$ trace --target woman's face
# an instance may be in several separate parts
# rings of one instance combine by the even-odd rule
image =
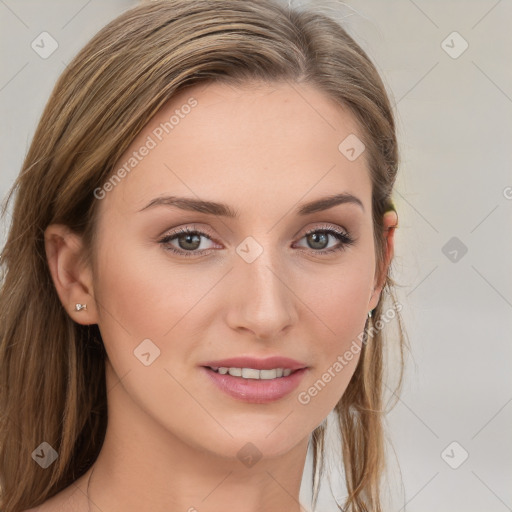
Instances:
[[[196,86],[180,93],[151,120],[116,165],[117,178],[97,192],[99,216],[93,286],[96,319],[109,357],[108,369],[130,399],[134,422],[141,416],[191,446],[232,458],[249,442],[266,457],[282,454],[306,439],[336,405],[346,389],[358,361],[360,342],[368,311],[377,304],[379,290],[373,291],[376,282],[371,203],[371,184],[365,155],[356,137],[361,135],[352,115],[311,86],[284,83],[237,88],[218,84]],[[293,365],[288,361],[270,361],[260,380],[216,373],[206,364],[239,357],[255,358],[257,362],[226,362],[226,367],[262,368],[261,361],[271,357],[292,358],[302,370],[282,378],[278,369]],[[308,204],[343,193],[350,199],[327,208],[322,203],[306,208]],[[245,371],[243,375],[255,377],[255,372]],[[185,228],[193,233],[176,233]],[[110,408],[122,406],[111,401]]]

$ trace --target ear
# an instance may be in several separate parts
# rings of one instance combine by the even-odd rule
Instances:
[[[395,230],[398,226],[398,216],[395,210],[391,210],[384,213],[383,228],[385,235],[386,245],[385,256],[385,262],[382,276],[376,276],[372,293],[369,303],[369,311],[375,308],[380,298],[380,295],[385,283],[385,278],[389,266],[394,256],[394,236]]]
[[[44,234],[46,255],[51,275],[58,295],[64,307],[71,318],[79,324],[86,325],[98,323],[96,303],[95,304],[92,282],[92,270],[82,260],[84,249],[82,239],[79,235],[70,230],[66,225],[52,224],[46,228]],[[86,304],[88,309],[75,310],[75,304]]]

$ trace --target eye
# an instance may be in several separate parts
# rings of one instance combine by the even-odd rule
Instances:
[[[212,241],[208,234],[198,230],[185,227],[178,230],[163,237],[159,242],[163,245],[165,249],[173,253],[183,256],[188,257],[204,253],[209,248],[205,248],[200,238],[205,238],[212,242]],[[179,247],[170,244],[175,241]]]
[[[355,240],[346,232],[336,227],[329,226],[327,227],[322,226],[321,228],[316,228],[308,231],[303,237],[309,245],[313,253],[321,255],[332,253],[345,249],[349,246],[354,244]],[[339,241],[337,245],[329,247],[329,238]]]

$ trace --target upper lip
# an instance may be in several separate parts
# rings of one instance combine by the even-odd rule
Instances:
[[[308,367],[305,364],[290,358],[278,356],[274,356],[265,358],[259,358],[248,356],[242,356],[240,357],[235,357],[219,360],[205,362],[200,364],[200,366],[211,367],[220,367],[249,368],[262,370],[279,368],[296,370]]]

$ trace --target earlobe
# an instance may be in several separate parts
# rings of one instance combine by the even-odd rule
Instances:
[[[73,232],[66,225],[52,224],[46,228],[44,235],[46,255],[51,276],[61,302],[71,318],[78,323],[85,325],[97,323],[97,316],[92,285],[92,273],[90,268],[83,263],[84,249],[81,236]]]

